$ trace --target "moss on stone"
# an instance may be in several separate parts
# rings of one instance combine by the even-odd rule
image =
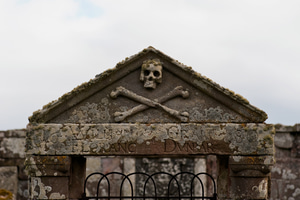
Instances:
[[[269,144],[270,145],[274,143],[274,137],[273,139],[272,135],[268,135],[270,134],[266,135],[263,139],[263,141]]]

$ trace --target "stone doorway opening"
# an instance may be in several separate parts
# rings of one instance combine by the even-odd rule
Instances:
[[[87,163],[86,172],[86,176],[82,198],[83,200],[92,199],[165,199],[217,199],[217,171],[216,156],[210,155],[209,156],[189,157],[184,158],[168,157],[156,158],[158,157],[86,157]]]

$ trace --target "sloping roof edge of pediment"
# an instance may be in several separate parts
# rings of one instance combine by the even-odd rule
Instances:
[[[179,68],[186,73],[190,74],[193,78],[189,80],[191,84],[202,90],[207,90],[207,88],[214,89],[212,90],[214,94],[218,93],[219,95],[224,96],[234,101],[239,103],[242,107],[246,109],[242,112],[249,111],[248,118],[253,118],[253,122],[264,122],[268,118],[266,113],[263,111],[250,104],[248,100],[240,95],[235,93],[229,89],[225,88],[214,82],[210,79],[193,70],[192,67],[187,66],[172,58],[158,50],[150,46],[144,49],[140,52],[136,54],[126,58],[122,61],[116,64],[117,65],[113,68],[105,71],[97,75],[92,79],[76,87],[71,91],[63,95],[57,99],[43,106],[43,108],[34,112],[32,116],[29,117],[29,122],[34,123],[46,123],[51,119],[46,116],[51,116],[51,112],[67,101],[74,101],[67,104],[71,107],[82,100],[71,100],[76,96],[77,96],[83,92],[88,90],[98,83],[102,82],[108,78],[133,61],[138,59],[147,53],[152,52],[163,58],[167,60]],[[89,95],[93,95],[97,91],[92,90]],[[62,112],[63,110],[59,111]]]

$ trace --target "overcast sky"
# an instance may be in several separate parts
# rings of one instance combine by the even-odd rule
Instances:
[[[273,0],[226,1],[202,0],[61,0],[0,0],[0,7],[0,130],[20,128],[25,128],[32,113],[51,101],[55,100],[81,83],[88,81],[96,75],[114,66],[123,59],[139,52],[148,46],[152,46],[188,66],[219,84],[247,98],[251,104],[265,111],[269,117],[266,123],[278,123],[289,125],[300,123],[300,34],[300,0],[281,1]]]

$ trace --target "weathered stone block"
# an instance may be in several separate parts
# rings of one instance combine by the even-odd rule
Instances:
[[[230,156],[229,158],[229,162],[230,168],[232,172],[232,176],[251,177],[266,177],[267,174],[271,172],[271,168],[274,164],[274,160],[273,156]]]
[[[275,146],[275,157],[278,158],[286,158],[291,156],[291,149],[287,149],[279,148]]]
[[[61,199],[68,199],[69,189],[69,177],[31,177],[31,193],[30,198],[33,199]]]
[[[70,174],[71,158],[67,156],[32,156],[34,157],[27,158],[26,161],[27,169],[30,176],[35,176],[33,177],[40,176],[58,176],[56,177],[63,176],[69,176]]]
[[[295,180],[272,180],[271,196],[270,200],[286,200],[284,199],[291,200],[298,200],[300,197],[300,192],[299,179]]]
[[[0,140],[0,157],[5,158],[25,158],[25,138],[3,138],[1,142]]]
[[[29,195],[28,180],[19,180],[18,189],[17,200],[27,200],[29,199]]]
[[[289,133],[276,133],[276,137],[274,139],[275,146],[279,148],[289,149],[293,147],[294,136]]]
[[[18,170],[16,166],[8,166],[10,167],[4,166],[0,166],[0,189],[4,189],[11,192],[13,194],[15,198],[17,197],[18,185]]]
[[[299,168],[300,164],[300,159],[283,158],[279,158],[277,159],[276,160],[276,164],[273,166],[272,171],[272,177],[273,179],[292,180],[299,179],[300,181],[300,172]]]
[[[260,178],[252,177],[254,178],[235,177],[231,177],[231,193],[230,195],[231,199],[253,199],[251,200],[258,199],[267,199],[268,197],[268,178]]]

